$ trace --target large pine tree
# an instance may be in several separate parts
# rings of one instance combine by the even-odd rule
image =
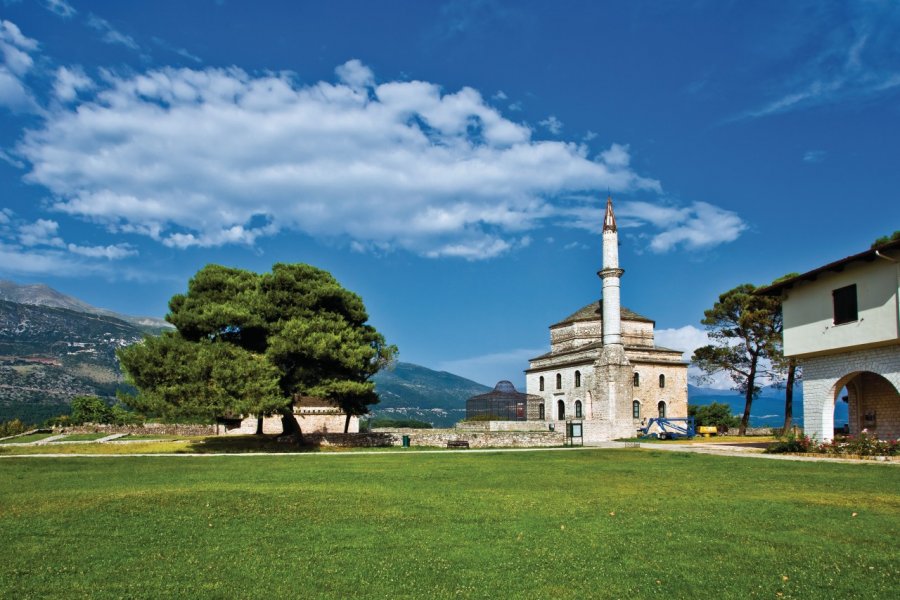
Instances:
[[[291,410],[295,396],[315,396],[329,400],[350,415],[364,414],[377,399],[370,377],[394,358],[396,351],[367,321],[368,315],[360,297],[344,288],[327,272],[305,264],[275,264],[271,272],[262,274],[216,265],[207,265],[190,280],[187,293],[172,297],[166,318],[177,330],[120,350],[119,357],[128,381],[140,391],[125,400],[138,410],[176,417],[216,417],[282,413],[286,433],[301,433]]]

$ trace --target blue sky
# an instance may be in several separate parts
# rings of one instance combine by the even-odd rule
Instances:
[[[0,277],[23,283],[42,282],[99,306],[131,314],[159,316],[195,271],[210,262],[265,272],[274,262],[306,262],[328,270],[366,301],[372,323],[400,348],[400,359],[458,373],[490,385],[504,377],[521,385],[528,358],[549,348],[548,326],[600,296],[600,212],[608,191],[613,196],[620,228],[623,305],[657,321],[658,343],[689,350],[703,342],[702,315],[720,293],[742,282],[761,284],[866,249],[874,238],[900,228],[900,5],[895,2],[507,2],[484,0],[437,2],[313,2],[0,0]]]

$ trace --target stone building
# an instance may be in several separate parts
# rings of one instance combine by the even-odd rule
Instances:
[[[900,241],[893,241],[831,263],[760,290],[756,293],[782,297],[784,355],[797,359],[803,370],[804,412],[805,433],[821,441],[833,439],[835,402],[846,400],[849,404],[849,432],[854,435],[865,429],[884,440],[900,438],[900,294]]]
[[[602,300],[588,304],[560,322],[550,326],[551,351],[532,359],[526,373],[526,391],[538,406],[529,406],[529,419],[544,421],[558,430],[573,422],[581,424],[584,443],[636,436],[637,429],[650,417],[687,417],[687,364],[682,358],[682,352],[657,346],[654,341],[654,321],[620,306],[620,280],[624,272],[619,266],[617,230],[611,198],[607,202],[603,231],[603,266],[598,274],[602,281]]]
[[[312,433],[343,433],[346,422],[346,413],[326,400],[313,397],[297,397],[294,402],[293,409],[294,416],[303,434]],[[257,430],[257,417],[251,416],[232,419],[221,419],[217,424],[217,434],[235,435],[255,434]],[[263,434],[280,434],[283,430],[281,415],[263,417]],[[351,416],[347,433],[359,433],[359,417]]]

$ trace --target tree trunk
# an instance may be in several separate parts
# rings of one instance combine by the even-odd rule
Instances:
[[[281,416],[283,431],[283,435],[291,435],[294,439],[295,443],[299,444],[303,444],[303,438],[301,429],[295,417],[291,408],[289,408],[282,411]]]
[[[786,384],[785,407],[785,418],[782,435],[787,435],[792,426],[792,414],[793,392],[796,371],[797,365],[795,359],[789,359]]]
[[[745,394],[745,409],[740,423],[738,436],[744,436],[749,422],[754,392],[755,380],[758,357],[758,355],[754,354],[751,361],[750,370],[747,379],[747,388]]]
[[[349,426],[351,418],[351,414],[347,411],[345,422],[344,430],[344,434],[348,434]]]
[[[255,434],[258,435],[263,435],[263,416],[258,416],[257,419],[257,428]]]

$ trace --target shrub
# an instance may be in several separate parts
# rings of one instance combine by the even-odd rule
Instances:
[[[18,419],[14,419],[7,422],[0,422],[0,437],[6,437],[20,434],[28,430],[28,426]]]
[[[688,405],[688,415],[694,417],[695,421],[695,426],[715,426],[721,429],[727,430],[729,428],[738,427],[740,423],[740,419],[736,416],[731,414],[731,410],[728,404],[714,402],[708,405]]]
[[[833,455],[856,456],[895,456],[900,454],[900,440],[883,441],[864,429],[858,436],[836,436],[833,440],[817,445],[814,440],[797,431],[793,431],[783,438],[770,445],[766,450],[767,453],[817,453]]]
[[[769,445],[764,452],[769,453],[805,453],[817,450],[817,446],[812,438],[801,433],[791,431],[787,436]]]
[[[79,424],[86,423],[105,423],[109,421],[110,411],[109,406],[100,398],[96,396],[76,396],[72,401],[72,413],[71,418],[73,423]]]

